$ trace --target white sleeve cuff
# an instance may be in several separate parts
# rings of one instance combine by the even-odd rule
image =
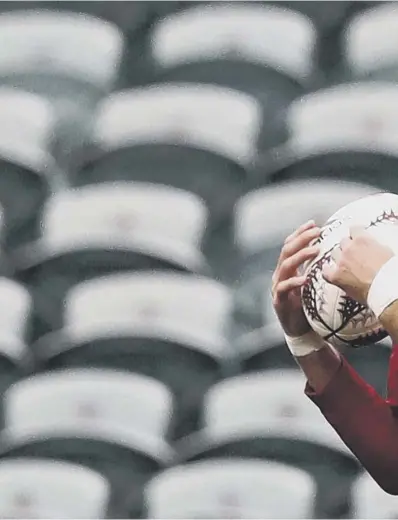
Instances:
[[[385,309],[398,298],[398,257],[394,256],[384,264],[376,275],[372,283],[368,293],[367,300],[368,307],[370,308],[377,318],[379,318]]]

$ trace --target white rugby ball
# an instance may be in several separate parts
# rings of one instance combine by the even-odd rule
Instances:
[[[335,286],[325,281],[322,274],[322,268],[325,263],[330,262],[331,253],[336,247],[340,247],[340,243],[343,237],[349,237],[349,230],[352,225],[364,226],[370,234],[382,243],[391,247],[398,255],[398,195],[389,193],[378,193],[357,200],[345,206],[332,215],[321,229],[321,237],[314,242],[320,245],[321,250],[319,255],[312,261],[304,266],[304,272],[307,278],[302,290],[302,302],[304,311],[312,329],[336,347],[344,345],[355,347],[370,345],[385,338],[387,334],[376,317],[369,308],[348,297],[344,292]]]

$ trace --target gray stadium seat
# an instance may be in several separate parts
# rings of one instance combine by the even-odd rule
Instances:
[[[96,3],[104,5],[98,15],[105,17],[118,25],[122,30],[125,37],[125,43],[124,58],[120,68],[118,84],[118,88],[131,88],[135,86],[143,85],[152,80],[153,69],[153,65],[149,56],[148,34],[152,26],[159,18],[183,8],[185,4],[190,5],[189,1],[160,0],[137,2],[115,1],[110,3],[102,2],[86,2],[89,4]]]
[[[91,519],[106,518],[108,502],[110,494],[109,484],[105,478],[98,473],[78,465],[59,461],[32,459],[11,459],[0,461],[0,518],[19,519],[27,518],[48,519],[54,518],[65,519]]]
[[[228,217],[237,196],[246,189],[246,185],[250,180],[250,166],[256,155],[256,143],[262,122],[260,105],[253,98],[240,92],[218,86],[178,83],[153,85],[115,93],[101,103],[98,109],[92,140],[97,147],[96,151],[88,154],[72,182],[77,186],[107,181],[129,180],[165,184],[192,192],[200,196],[209,207],[212,224]]]
[[[239,273],[236,278],[237,280],[233,288],[233,317],[231,324],[230,336],[234,343],[240,341],[241,337],[262,327],[267,325],[274,320],[272,316],[264,310],[271,291],[272,283],[272,274],[263,258],[257,256],[250,259],[245,266],[240,261],[239,269]],[[278,252],[276,248],[273,251],[273,255],[277,258]],[[270,251],[267,252],[269,257]]]
[[[147,484],[145,491],[145,500],[147,507],[147,518],[187,518],[191,519],[202,518],[292,519],[304,519],[311,518],[313,514],[313,502],[316,491],[316,485],[310,475],[303,471],[284,464],[268,461],[240,459],[203,461],[166,470]]]
[[[59,146],[55,146],[54,150],[62,165],[66,165],[68,157],[88,131],[90,113],[98,100],[112,88],[116,78],[123,48],[123,35],[116,26],[102,19],[84,14],[42,9],[30,9],[32,10],[7,12],[0,15],[0,30],[2,37],[0,57],[0,81],[4,84],[20,87],[25,90],[43,95],[52,101],[59,117],[58,132]]]
[[[349,485],[352,478],[357,474],[358,464],[352,455],[314,405],[303,394],[305,382],[304,377],[298,369],[256,372],[250,375],[246,374],[226,380],[214,386],[205,396],[203,414],[203,430],[184,439],[176,447],[181,461],[189,462],[207,459],[236,457],[270,459],[294,465],[309,472],[317,480],[318,490],[314,516],[321,518],[337,518],[348,511],[349,503]]]
[[[66,309],[63,329],[59,332],[47,335],[34,344],[32,348],[37,355],[41,366],[48,369],[85,366],[108,367],[142,373],[160,380],[171,388],[176,398],[177,412],[174,428],[174,437],[179,437],[196,428],[198,411],[204,393],[211,385],[222,377],[231,353],[225,334],[225,330],[230,310],[230,294],[227,288],[212,280],[194,276],[152,271],[148,272],[116,274],[82,283],[71,289],[66,298]]]
[[[64,191],[47,200],[43,216],[43,233],[40,239],[19,250],[14,256],[19,278],[30,287],[35,301],[35,316],[34,333],[36,337],[59,327],[64,293],[73,285],[96,276],[122,270],[160,269],[188,272],[206,272],[208,268],[200,249],[202,237],[206,227],[207,211],[202,201],[192,194],[165,186],[127,182],[114,183],[103,183]]]
[[[398,6],[393,2],[377,2],[374,7],[356,15],[347,26],[344,35],[345,58],[348,71],[347,75],[360,80],[385,80],[396,84],[398,77],[398,53],[394,39],[398,30]]]
[[[78,0],[71,2],[67,0],[35,0],[34,9],[43,9],[55,11],[68,11],[96,16],[111,22],[115,24],[123,30],[134,31],[138,26],[146,21],[147,15],[151,7],[148,2],[135,3],[132,5],[126,5],[126,2],[115,0],[110,4],[99,0],[88,1],[86,0]],[[4,0],[0,6],[0,12],[20,10],[27,10],[32,8],[32,4],[30,0],[22,0],[17,3],[12,0]],[[155,4],[158,2],[150,2]],[[171,2],[164,2],[167,4]]]
[[[28,240],[32,240],[39,232],[40,213],[46,197],[62,183],[62,177],[49,150],[56,122],[54,112],[50,104],[42,97],[13,88],[1,87],[0,92],[0,202],[4,210],[5,228],[4,245],[8,248],[19,246]]]
[[[393,495],[389,495],[385,492],[379,486],[368,473],[363,473],[355,481],[352,488],[352,497],[353,501],[351,518],[360,519],[372,519],[377,518],[381,520],[386,520],[398,518],[398,497]]]
[[[242,335],[234,342],[234,346],[239,354],[239,364],[240,368],[243,373],[256,372],[263,370],[276,369],[297,368],[297,364],[286,345],[282,329],[278,321],[275,320],[267,325],[253,330],[247,333]]]
[[[3,432],[0,459],[25,458],[55,459],[78,463],[102,474],[111,484],[110,517],[125,518],[127,504],[140,508],[142,485],[160,469],[170,463],[174,453],[164,438],[174,411],[170,391],[159,382],[147,377],[110,370],[69,370],[32,376],[16,384],[8,390],[5,400],[6,412],[6,428]]]
[[[29,336],[30,321],[32,310],[32,303],[31,298],[27,290],[22,286],[10,279],[0,277],[0,306],[2,310],[0,318],[0,428],[4,426],[3,409],[3,397],[4,393],[11,385],[30,372],[33,367],[31,354],[27,343]]]
[[[342,180],[350,180],[366,183],[388,191],[398,191],[398,178],[395,173],[397,165],[397,155],[396,136],[398,127],[396,114],[398,94],[398,86],[387,82],[362,82],[349,84],[343,84],[313,93],[292,104],[287,115],[287,121],[290,128],[291,137],[287,145],[260,159],[260,170],[269,182],[279,182],[296,178],[328,178]]]
[[[316,32],[309,18],[293,10],[265,4],[260,2],[228,2],[223,3],[199,4],[172,14],[156,23],[151,34],[151,51],[155,66],[155,81],[173,81],[220,85],[245,92],[259,100],[264,111],[265,124],[260,139],[260,148],[267,148],[282,143],[286,137],[283,115],[284,110],[291,101],[304,93],[310,84],[315,70],[313,66],[313,53],[316,40]]]
[[[274,320],[274,316],[270,312],[270,307],[267,303],[270,297],[271,277],[274,270],[285,239],[296,228],[312,217],[320,226],[340,207],[356,199],[376,191],[373,187],[352,182],[322,179],[294,180],[252,191],[240,198],[235,207],[235,240],[240,251],[240,263],[235,292],[235,327],[233,332],[235,336],[261,327]]]
[[[358,13],[370,8],[375,4],[382,2],[364,1],[328,1],[318,2],[297,0],[299,1],[283,1],[278,3],[303,13],[312,20],[317,30],[318,35],[315,50],[314,62],[318,72],[313,86],[316,87],[326,86],[340,81],[345,72],[344,61],[344,44],[343,37],[345,28],[352,18]]]

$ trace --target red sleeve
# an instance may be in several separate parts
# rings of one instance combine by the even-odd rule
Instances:
[[[321,393],[317,394],[307,384],[306,393],[319,408],[327,420],[365,468],[386,492],[393,494],[398,494],[398,407],[398,352],[398,345],[393,348],[390,363],[388,381],[388,399],[384,401],[370,385],[366,383],[343,357],[340,368],[332,380]]]

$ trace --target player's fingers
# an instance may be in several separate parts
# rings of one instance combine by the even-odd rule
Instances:
[[[303,263],[316,257],[319,252],[319,246],[308,246],[296,252],[292,255],[282,261],[278,270],[279,276],[279,282],[283,281],[296,275],[297,270]]]
[[[312,228],[305,231],[299,236],[284,245],[280,254],[277,265],[276,270],[279,270],[283,262],[309,246],[309,244],[319,236],[319,228]],[[319,246],[312,246],[317,247],[317,251],[319,251]]]
[[[284,280],[277,284],[273,292],[273,299],[274,303],[278,303],[281,300],[290,292],[295,289],[300,288],[304,284],[306,280],[306,276],[297,276]]]
[[[321,229],[315,226],[314,221],[309,221],[301,226],[301,232],[299,227],[292,236],[296,233],[295,238],[291,238],[290,240],[286,239],[285,243],[281,251],[272,279],[274,283],[278,277],[279,279],[279,270],[282,262],[307,246],[314,240],[319,237]]]
[[[301,225],[292,233],[285,239],[285,243],[293,239],[308,229],[312,228],[316,226],[315,221],[311,219]]]
[[[282,249],[278,263],[278,266],[285,260],[291,257],[300,251],[309,246],[309,244],[319,236],[320,232],[320,228],[311,228],[306,230],[299,235],[295,238],[288,242],[286,242]]]

